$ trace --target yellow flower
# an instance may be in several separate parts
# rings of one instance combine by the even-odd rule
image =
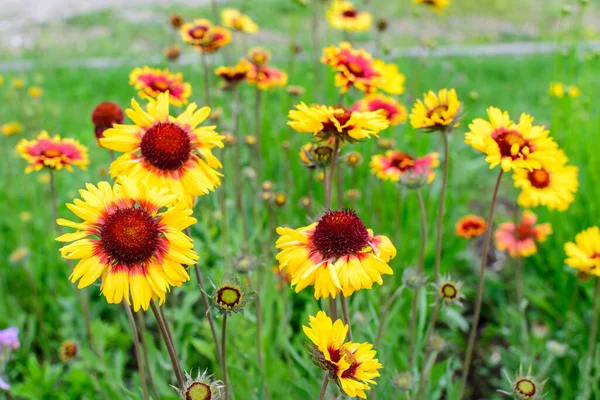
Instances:
[[[167,187],[184,199],[187,205],[191,205],[193,197],[207,194],[220,185],[220,173],[216,170],[222,167],[221,163],[213,154],[212,149],[216,147],[223,148],[224,137],[215,132],[215,126],[199,126],[210,115],[210,108],[204,107],[198,110],[195,102],[188,105],[185,111],[177,117],[169,115],[169,92],[159,94],[157,100],[150,100],[145,112],[136,101],[132,100],[132,108],[125,111],[135,125],[120,125],[104,131],[104,138],[100,139],[102,146],[112,150],[125,153],[113,162],[110,169],[111,176],[126,175],[140,181],[147,181],[151,187]]]
[[[441,11],[450,5],[450,0],[413,0],[418,4],[422,4],[432,9],[437,12]]]
[[[81,145],[78,141],[68,138],[61,138],[58,134],[51,138],[46,131],[42,131],[36,139],[30,141],[26,139],[22,139],[17,145],[16,150],[29,164],[25,169],[26,173],[33,171],[38,171],[44,168],[59,170],[65,168],[70,171],[73,170],[72,166],[77,166],[82,169],[86,169],[89,162],[87,148]]]
[[[578,189],[578,168],[574,166],[566,166],[568,159],[562,150],[558,150],[553,162],[544,164],[541,168],[536,168],[532,170],[521,168],[515,170],[513,176],[515,187],[521,188],[521,192],[518,198],[518,203],[524,207],[536,207],[540,205],[547,206],[550,210],[555,209],[565,212],[574,200],[574,194]]]
[[[188,82],[183,82],[183,77],[181,73],[171,74],[168,69],[163,70],[146,66],[142,68],[136,68],[129,74],[129,84],[137,90],[140,97],[148,100],[157,98],[160,93],[169,93],[169,99],[170,103],[176,106],[181,106],[188,103],[188,99],[191,94],[191,86]]]
[[[361,111],[380,111],[386,118],[389,122],[391,126],[395,126],[406,121],[407,117],[407,109],[395,99],[381,94],[371,94],[355,103],[350,110],[352,111],[356,110]]]
[[[2,86],[4,82],[4,78],[1,74],[0,76],[0,86]]]
[[[367,229],[358,216],[351,209],[342,211],[329,211],[322,216],[319,221],[308,226],[295,229],[279,227],[276,232],[280,235],[276,245],[280,251],[277,256],[280,269],[286,271],[292,278],[291,283],[297,293],[308,286],[314,286],[314,295],[316,299],[334,297],[341,292],[347,297],[359,289],[371,289],[374,283],[383,284],[382,275],[394,273],[387,263],[396,255],[396,249],[386,236],[374,236],[372,231]]]
[[[11,84],[13,88],[18,89],[22,88],[25,84],[25,83],[24,79],[20,78],[13,78],[13,81],[12,79]]]
[[[32,98],[39,98],[42,96],[43,92],[42,88],[41,88],[37,86],[33,86],[28,89],[28,95]]]
[[[455,89],[441,89],[437,95],[432,90],[424,95],[424,100],[417,99],[410,114],[410,121],[412,126],[417,129],[423,129],[431,131],[447,129],[458,126],[459,120],[459,114],[461,110],[461,103],[458,99]]]
[[[559,82],[551,82],[548,92],[551,96],[559,98],[563,98],[565,93],[565,89],[563,84]]]
[[[361,49],[353,49],[350,43],[346,42],[342,42],[339,47],[331,46],[324,49],[324,55],[321,61],[326,64],[330,65],[336,73],[335,78],[335,85],[341,88],[340,91],[344,94],[352,86],[368,94],[381,90],[391,94],[397,95],[404,92],[404,83],[406,79],[404,75],[399,72],[397,65],[393,64],[387,64],[381,60],[372,58],[371,54]]]
[[[577,234],[575,238],[575,242],[567,242],[564,247],[568,258],[564,262],[571,267],[576,268],[586,273],[600,276],[600,228],[597,226],[593,226]]]
[[[1,127],[2,134],[6,136],[11,136],[22,132],[23,130],[23,126],[21,123],[17,122],[11,122],[9,123],[3,124]]]
[[[248,16],[242,13],[238,10],[229,8],[224,8],[221,13],[221,21],[223,25],[227,27],[241,32],[254,34],[258,32],[259,28],[257,24]]]
[[[120,177],[118,182],[112,186],[107,182],[101,182],[96,186],[89,184],[80,192],[82,200],[76,198],[72,204],[67,204],[67,208],[84,221],[74,222],[61,218],[56,221],[59,225],[77,229],[75,233],[65,233],[55,240],[62,242],[73,242],[60,248],[62,258],[79,260],[69,279],[73,282],[79,281],[78,288],[85,288],[101,278],[101,291],[109,303],[118,304],[124,300],[129,304],[133,303],[134,310],[147,309],[151,301],[158,299],[162,305],[171,286],[179,286],[190,279],[184,265],[192,265],[199,258],[193,249],[192,240],[181,231],[197,221],[191,216],[192,212],[183,202],[177,202],[177,197],[165,188],[150,188],[130,178]]]
[[[576,86],[574,85],[572,85],[568,87],[568,96],[572,98],[579,97],[581,93],[580,89]]]
[[[455,232],[457,236],[467,239],[471,239],[482,235],[485,233],[487,226],[486,220],[482,217],[473,214],[469,214],[459,219],[455,225]]]
[[[222,27],[212,25],[210,21],[206,19],[197,19],[192,22],[183,24],[180,29],[180,34],[184,42],[193,46],[198,51],[202,53],[212,53],[231,42],[231,35],[230,31]]]
[[[223,66],[219,67],[215,70],[215,74],[220,77],[223,78],[228,85],[233,85],[240,82],[246,78],[248,73],[250,69],[250,64],[247,60],[241,59],[237,65],[231,67],[227,66]]]
[[[327,12],[327,18],[330,25],[335,29],[349,31],[365,31],[369,29],[372,23],[372,15],[367,12],[361,12],[357,11],[352,3],[348,1],[334,0]]]
[[[271,57],[271,53],[267,50],[262,47],[254,47],[249,49],[247,53],[247,57],[250,62],[256,66],[260,67],[266,65],[270,61]]]
[[[247,82],[251,85],[255,85],[262,90],[268,90],[277,87],[282,87],[286,85],[288,81],[288,75],[283,71],[266,65],[260,66],[251,63],[247,76]]]
[[[296,110],[290,110],[288,114],[289,119],[288,123],[295,131],[302,132],[311,133],[320,139],[327,140],[333,137],[337,138],[343,142],[346,141],[353,142],[368,138],[372,135],[378,138],[379,132],[388,128],[389,123],[382,113],[367,111],[363,112],[355,111],[349,112],[342,108],[338,108],[322,105],[307,106],[303,102],[296,106]]]
[[[489,122],[478,117],[469,126],[470,132],[465,133],[465,142],[477,150],[487,155],[486,160],[490,165],[490,170],[499,164],[505,172],[519,168],[525,168],[531,170],[541,168],[543,164],[555,162],[557,146],[555,142],[548,136],[549,132],[542,126],[533,126],[533,116],[523,113],[518,124],[510,120],[509,114],[494,107],[489,107],[487,111]]]
[[[367,397],[365,392],[371,389],[370,385],[376,385],[374,379],[380,376],[378,370],[383,367],[375,357],[376,352],[369,343],[360,343],[346,342],[348,327],[339,319],[334,322],[323,311],[319,311],[315,317],[309,317],[309,326],[303,326],[304,333],[313,342],[310,350],[315,364],[328,373],[330,378],[350,397],[358,397],[366,399]]]

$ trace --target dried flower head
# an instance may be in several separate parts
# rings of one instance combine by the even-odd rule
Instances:
[[[463,284],[462,282],[453,280],[450,275],[445,275],[440,277],[439,283],[434,283],[433,286],[435,289],[436,296],[443,306],[450,305],[455,305],[462,306],[461,300],[465,297],[461,289]]]
[[[286,89],[287,93],[291,96],[296,97],[303,95],[305,92],[305,88],[301,86],[293,85],[288,85]]]
[[[355,201],[361,198],[361,193],[360,189],[354,188],[351,189],[349,189],[345,192],[345,196],[348,200]]]
[[[269,203],[273,198],[274,196],[273,192],[269,191],[265,191],[261,193],[261,199],[265,202]]]
[[[399,390],[403,392],[407,392],[413,389],[414,385],[414,380],[412,374],[409,372],[403,372],[396,375],[393,379],[393,385]]]
[[[329,166],[334,154],[334,145],[328,141],[326,142],[314,143],[310,142],[306,144],[301,148],[300,157],[302,165],[309,168],[321,168]]]
[[[428,345],[431,350],[432,351],[439,352],[443,351],[447,344],[445,340],[442,336],[435,334],[430,338]]]
[[[427,283],[427,277],[421,272],[414,268],[406,268],[403,273],[402,278],[403,283],[407,288],[415,289],[419,288],[423,286]]]
[[[164,56],[168,59],[168,60],[173,61],[177,60],[180,56],[181,54],[181,50],[180,46],[176,45],[171,45],[173,46],[166,47],[163,51]]]
[[[176,388],[181,400],[222,400],[224,396],[224,387],[222,381],[213,379],[213,375],[208,375],[206,369],[201,375],[199,370],[197,376],[194,378],[186,372],[185,375],[184,389],[182,390]]]
[[[256,269],[258,264],[257,263],[256,257],[251,256],[247,255],[243,255],[239,257],[234,261],[234,266],[237,272],[241,274],[246,274]]]
[[[518,400],[537,400],[543,398],[546,394],[543,393],[547,379],[541,382],[535,377],[531,375],[531,365],[528,369],[527,373],[523,374],[522,366],[520,366],[519,371],[515,374],[515,378],[511,379],[505,369],[504,374],[511,387],[511,392],[500,390],[498,392],[511,396]]]
[[[268,180],[267,181],[263,181],[261,184],[261,189],[264,191],[272,191],[274,187],[274,183],[272,181]]]
[[[185,22],[184,17],[179,14],[172,14],[169,18],[169,22],[172,27],[176,29],[179,29]]]
[[[59,351],[59,358],[63,361],[67,362],[73,359],[77,356],[78,352],[78,346],[75,342],[70,340],[67,340],[62,343],[60,348]]]
[[[257,144],[257,140],[256,136],[252,135],[246,135],[244,139],[244,143],[249,146],[254,146]]]

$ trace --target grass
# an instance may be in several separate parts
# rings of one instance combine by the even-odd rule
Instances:
[[[536,255],[524,261],[529,339],[522,341],[519,313],[515,304],[514,266],[508,258],[500,271],[488,271],[479,339],[470,387],[483,398],[500,398],[494,390],[505,387],[499,369],[505,368],[512,373],[521,363],[539,369],[550,357],[545,344],[551,339],[569,344],[568,354],[550,363],[548,391],[558,398],[575,398],[584,385],[582,378],[591,310],[591,282],[580,282],[564,263],[563,244],[584,228],[598,223],[600,163],[597,156],[600,115],[595,97],[600,85],[595,76],[599,59],[571,55],[555,57],[414,59],[397,61],[408,78],[407,93],[401,97],[407,106],[425,90],[455,86],[465,106],[465,120],[450,138],[451,166],[441,270],[465,281],[465,308],[443,312],[438,331],[449,344],[432,371],[430,398],[455,398],[456,382],[452,377],[460,368],[474,302],[478,247],[452,235],[454,221],[470,212],[486,215],[497,170],[489,171],[482,157],[463,143],[463,133],[471,119],[483,116],[489,104],[508,110],[513,116],[526,111],[548,126],[575,166],[580,166],[580,191],[567,213],[536,210],[541,222],[552,222],[554,232]],[[119,307],[108,305],[95,286],[85,292],[90,298],[99,354],[92,352],[84,341],[82,315],[67,279],[70,268],[59,258],[47,183],[39,182],[40,174],[23,175],[24,163],[11,151],[19,137],[2,138],[4,190],[0,193],[0,271],[0,327],[16,325],[22,328],[21,348],[7,367],[15,398],[142,398],[126,316]],[[316,205],[309,213],[298,204],[306,191],[308,174],[297,161],[297,148],[309,139],[285,126],[287,110],[298,101],[314,102],[312,65],[300,63],[290,83],[305,86],[306,92],[300,99],[292,99],[280,89],[266,95],[263,120],[265,138],[262,151],[265,170],[260,180],[246,179],[246,208],[255,207],[251,226],[252,254],[259,258],[259,269],[250,279],[262,282],[263,343],[266,365],[260,372],[255,362],[255,311],[251,305],[245,315],[229,318],[229,371],[237,399],[263,399],[262,382],[266,379],[274,399],[316,398],[322,375],[309,359],[301,326],[321,308],[308,289],[296,295],[272,274],[275,234],[269,228],[272,217],[278,225],[300,226],[321,212],[323,193],[317,184]],[[1,117],[26,122],[25,137],[31,138],[41,129],[79,139],[90,148],[90,170],[56,174],[60,204],[72,201],[84,184],[106,178],[110,155],[96,147],[89,116],[96,103],[110,99],[125,107],[134,93],[127,83],[128,68],[96,69],[66,69],[48,68],[27,74],[5,73],[6,82],[23,75],[29,83],[38,81],[45,93],[38,105],[5,85],[0,88]],[[369,227],[392,238],[399,251],[392,263],[396,275],[386,278],[383,286],[355,294],[350,301],[355,337],[361,341],[373,341],[378,328],[378,309],[400,284],[403,270],[417,262],[419,242],[416,196],[406,191],[398,214],[396,187],[375,181],[367,165],[375,147],[373,141],[351,147],[365,156],[354,183],[346,178],[344,188],[358,187],[363,195],[356,208]],[[241,249],[231,181],[233,151],[227,148],[220,156],[225,162],[227,212],[234,234],[224,247],[217,193],[200,199],[195,210],[199,222],[192,229],[203,272],[216,283]],[[190,282],[170,294],[166,307],[184,369],[206,369],[220,374],[196,285]],[[385,367],[378,383],[379,399],[398,398],[391,382],[394,373],[408,367],[410,293],[406,290],[392,309],[378,354]],[[152,316],[147,317],[151,365],[162,399],[175,398],[172,371]],[[382,136],[395,139],[399,148],[418,154],[441,150],[437,137],[420,133],[405,125],[386,131]],[[434,223],[440,187],[439,178],[424,192],[430,233],[425,268],[432,271],[434,258]],[[275,189],[290,196],[287,207],[273,209],[260,202],[258,184],[266,178],[275,182]],[[580,98],[557,100],[545,95],[550,81],[557,79],[578,84],[584,92]],[[497,221],[510,221],[516,192],[507,176],[503,183]],[[242,134],[253,134],[252,89],[243,88]],[[58,361],[58,347],[66,338],[80,342],[81,355],[69,364]],[[173,66],[193,84],[195,100],[202,92],[202,77],[198,66]],[[217,102],[226,114],[217,124],[221,133],[231,129],[229,93],[219,92]],[[27,247],[31,255],[16,264],[9,261],[9,255],[18,247]],[[328,73],[326,97],[330,102],[337,97]],[[418,343],[422,344],[426,319],[419,320]],[[549,332],[542,337],[534,331],[534,324],[546,326]],[[280,148],[284,139],[292,143],[290,155]],[[244,149],[242,164],[250,167],[249,152]],[[32,221],[22,222],[22,212],[32,213]],[[595,376],[600,372],[600,356],[595,356]],[[420,303],[425,310],[430,297],[423,294]],[[294,178],[290,185],[285,179],[288,168]],[[61,217],[71,213],[61,205]]]

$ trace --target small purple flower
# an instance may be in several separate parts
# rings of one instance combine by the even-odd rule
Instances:
[[[3,350],[5,347],[12,350],[20,348],[20,343],[18,337],[19,332],[19,328],[15,327],[10,327],[4,330],[0,330],[0,350]]]

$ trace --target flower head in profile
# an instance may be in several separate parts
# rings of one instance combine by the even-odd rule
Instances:
[[[288,75],[283,71],[273,67],[265,65],[263,66],[258,66],[252,63],[247,75],[247,80],[249,84],[257,87],[262,90],[269,90],[278,87],[282,87],[286,85],[288,81]]]
[[[566,165],[568,160],[563,151],[559,149],[555,154],[553,162],[545,162],[538,168],[534,168],[530,170],[526,168],[516,168],[513,174],[514,186],[522,189],[518,199],[519,206],[527,207],[545,206],[551,210],[556,209],[560,211],[566,211],[574,200],[574,194],[577,192],[579,184],[578,179],[578,168],[574,166],[570,166]]]
[[[564,247],[567,257],[565,263],[571,267],[579,270],[587,274],[600,276],[600,228],[597,226],[593,226],[577,234],[574,242],[567,242]]]
[[[348,327],[339,319],[334,322],[323,311],[319,311],[315,317],[309,316],[309,326],[303,326],[304,332],[311,342],[310,350],[314,363],[329,374],[329,378],[335,382],[345,394],[351,397],[367,398],[366,393],[371,389],[371,385],[376,385],[374,379],[380,376],[378,370],[383,367],[376,358],[376,352],[371,344],[365,343],[346,342]]]
[[[181,49],[179,45],[173,45],[166,47],[163,51],[163,55],[170,61],[174,61],[178,59],[180,57],[181,53]]]
[[[291,284],[297,292],[309,286],[314,286],[315,299],[331,297],[335,298],[341,291],[346,297],[361,289],[371,289],[375,282],[381,285],[383,281],[382,276],[393,272],[388,263],[396,254],[396,250],[387,236],[374,236],[372,231],[367,228],[355,212],[350,210],[328,211],[316,223],[296,229],[279,227],[276,232],[280,235],[276,245],[280,251],[277,255],[280,269],[289,273],[292,278]]]
[[[246,60],[242,59],[234,66],[223,66],[219,67],[215,70],[215,74],[220,77],[224,80],[226,84],[226,88],[232,88],[239,83],[246,79],[250,68],[250,63]]]
[[[483,217],[472,214],[469,214],[459,219],[455,225],[455,232],[457,236],[467,239],[470,239],[481,236],[485,233],[487,227],[487,223]]]
[[[169,18],[169,22],[172,28],[177,29],[179,29],[185,22],[185,20],[183,16],[179,14],[171,14]]]
[[[390,124],[391,127],[405,122],[407,118],[407,112],[405,107],[393,98],[382,94],[371,94],[355,103],[350,110],[353,111],[380,111],[386,118]]]
[[[249,49],[247,53],[247,59],[253,64],[258,67],[264,66],[268,64],[271,58],[271,53],[263,47],[254,47]]]
[[[324,55],[321,61],[333,68],[336,73],[335,78],[335,85],[339,87],[342,93],[347,92],[350,87],[354,87],[368,94],[381,90],[391,94],[401,94],[404,90],[405,76],[399,72],[398,67],[394,64],[386,64],[383,60],[375,59],[367,51],[352,48],[351,44],[347,42],[342,42],[339,47],[332,46],[324,49]]]
[[[415,174],[425,176],[427,184],[432,182],[435,176],[434,170],[439,164],[437,153],[432,153],[420,158],[416,158],[409,154],[396,150],[389,150],[383,155],[374,155],[371,160],[370,164],[372,173],[376,174],[379,179],[395,182],[399,182],[404,174]]]
[[[0,126],[0,130],[4,136],[10,136],[15,135],[22,132],[23,130],[23,125],[19,122],[10,122],[4,124]]]
[[[76,140],[68,138],[62,138],[58,135],[50,137],[46,131],[43,131],[33,140],[22,139],[17,145],[16,149],[23,159],[27,161],[29,165],[25,169],[26,173],[33,171],[38,171],[44,168],[55,170],[60,170],[65,169],[72,171],[74,165],[85,170],[89,164],[87,148],[82,145]]]
[[[325,142],[315,143],[310,142],[301,147],[300,153],[300,159],[303,166],[310,168],[321,168],[330,165],[332,159],[334,154],[334,145],[329,141],[323,141]]]
[[[388,128],[389,124],[385,117],[381,113],[368,111],[363,112],[355,111],[349,111],[343,108],[338,108],[322,105],[318,105],[308,106],[302,102],[296,106],[296,109],[289,111],[288,116],[290,120],[288,123],[293,129],[299,132],[311,133],[320,140],[328,140],[335,138],[343,142],[356,142],[371,136],[378,137],[380,131]]]
[[[440,277],[439,282],[432,284],[435,290],[435,295],[438,300],[443,306],[447,306],[452,305],[462,306],[461,300],[465,297],[464,293],[462,291],[463,282],[453,280],[450,275],[445,275]]]
[[[183,82],[183,77],[181,73],[171,74],[168,69],[163,70],[146,66],[142,68],[136,68],[129,74],[129,84],[137,90],[140,97],[148,100],[157,98],[159,94],[168,93],[170,103],[176,106],[181,106],[188,103],[188,99],[191,94],[191,86],[188,82]]]
[[[144,111],[136,101],[132,100],[132,108],[125,111],[135,125],[119,125],[104,132],[104,138],[100,139],[102,146],[112,150],[125,153],[111,164],[110,172],[111,176],[126,175],[140,181],[147,181],[150,186],[169,188],[184,199],[188,205],[192,204],[193,197],[207,194],[220,185],[220,173],[216,170],[222,167],[221,163],[213,154],[212,149],[216,147],[223,148],[223,137],[215,132],[215,126],[199,126],[210,115],[210,108],[204,107],[198,110],[195,103],[188,105],[185,111],[176,117],[169,115],[169,93],[161,93],[156,100],[151,100]]]
[[[92,112],[91,119],[94,126],[94,132],[97,140],[103,137],[104,131],[111,128],[116,124],[122,124],[124,121],[124,112],[117,104],[110,102],[102,102],[96,106]]]
[[[183,41],[192,46],[200,53],[213,53],[231,42],[231,33],[228,29],[218,26],[213,26],[209,20],[205,19],[197,19],[190,22],[183,24],[180,29],[180,34]]]
[[[521,221],[516,225],[512,222],[508,222],[500,224],[495,233],[495,245],[498,250],[508,252],[510,256],[514,258],[523,257],[529,257],[537,252],[537,243],[543,243],[552,232],[551,224],[547,223],[536,225],[537,217],[533,212],[527,210],[522,213]]]
[[[229,315],[242,312],[246,304],[250,301],[254,299],[254,292],[248,292],[242,285],[237,276],[227,275],[223,277],[222,281],[214,290],[211,296],[215,307],[222,315]]]
[[[428,7],[437,12],[439,12],[443,10],[449,6],[451,0],[414,0],[416,4],[420,4]]]
[[[531,365],[528,369],[527,373],[523,373],[523,369],[520,365],[519,370],[515,375],[515,379],[511,379],[506,370],[503,370],[505,376],[510,386],[510,392],[502,390],[498,390],[499,393],[505,394],[511,396],[517,400],[538,400],[545,397],[544,389],[547,379],[541,382],[540,382],[539,378],[532,376],[531,371]]]
[[[259,29],[258,25],[248,16],[241,13],[238,9],[226,8],[221,11],[221,22],[224,26],[232,29],[236,31],[253,34],[257,33]]]
[[[498,165],[506,172],[519,168],[524,168],[530,171],[540,168],[546,164],[555,162],[557,155],[557,144],[548,136],[549,132],[542,126],[533,126],[534,118],[523,112],[518,123],[511,121],[508,113],[491,106],[487,111],[489,121],[479,118],[473,120],[469,127],[470,131],[465,134],[465,142],[477,150],[486,154],[486,160],[490,165],[490,169]]]
[[[75,358],[78,354],[78,347],[77,343],[71,340],[65,340],[61,345],[59,349],[59,358],[63,361],[68,362]]]
[[[351,31],[366,31],[372,26],[372,17],[371,13],[358,11],[350,1],[338,0],[334,0],[327,11],[327,19],[331,27],[338,30]]]
[[[147,309],[151,301],[158,299],[162,305],[171,286],[179,286],[190,279],[185,266],[194,264],[198,257],[193,248],[192,240],[182,231],[196,222],[190,209],[166,188],[149,187],[131,178],[120,177],[118,182],[112,186],[107,182],[101,182],[96,186],[87,183],[86,190],[80,190],[81,198],[66,206],[83,221],[75,222],[61,218],[56,221],[59,225],[77,229],[72,233],[65,233],[55,240],[62,242],[73,242],[60,248],[62,258],[79,260],[69,279],[73,282],[78,282],[78,288],[87,287],[101,278],[101,291],[109,303],[117,304],[123,301],[133,305],[134,310]]]
[[[222,381],[216,380],[206,370],[202,373],[198,372],[197,376],[193,377],[191,373],[185,373],[184,389],[176,388],[177,391],[181,400],[222,400],[224,397],[224,386]]]
[[[456,93],[455,89],[441,89],[437,94],[431,90],[424,95],[424,100],[418,99],[414,105],[410,115],[410,122],[413,128],[420,129],[427,131],[434,131],[447,130],[457,126],[460,122],[461,104]]]

